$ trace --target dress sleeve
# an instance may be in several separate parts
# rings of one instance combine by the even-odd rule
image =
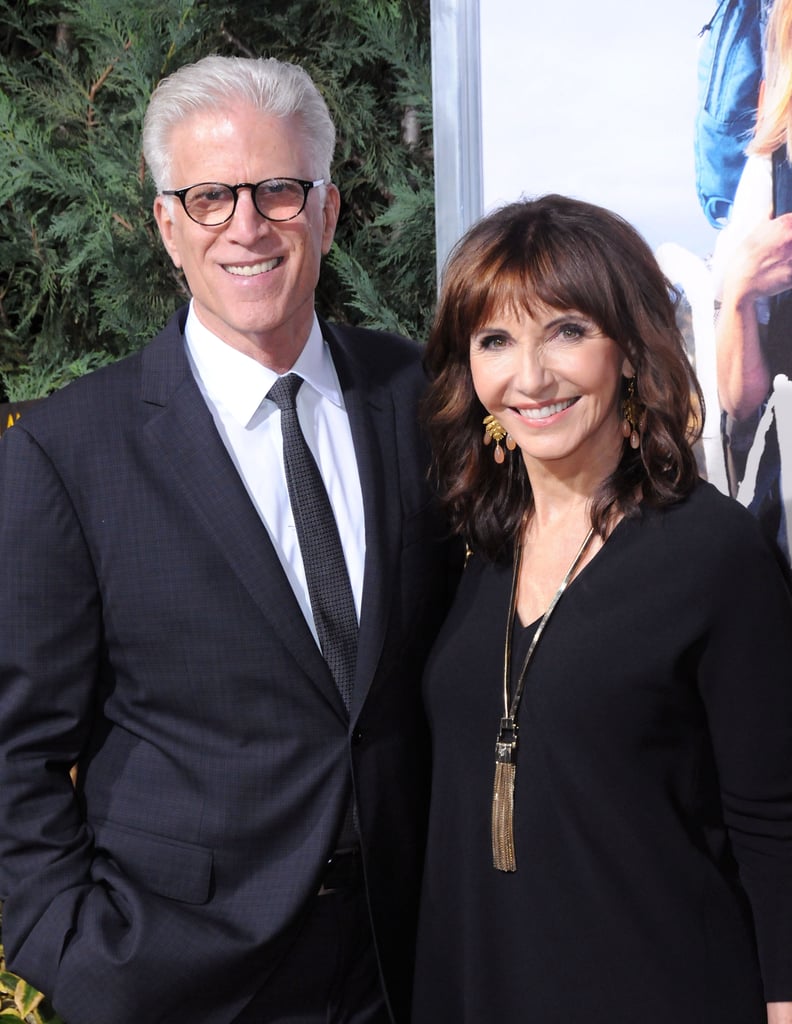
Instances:
[[[706,707],[713,748],[717,764],[724,819],[741,880],[752,907],[766,1001],[792,1000],[792,598],[780,565],[747,515],[732,518],[720,538],[722,555],[701,574],[714,608],[700,664],[699,686]]]

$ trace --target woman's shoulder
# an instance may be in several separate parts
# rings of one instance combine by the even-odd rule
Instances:
[[[678,501],[657,507],[641,506],[644,518],[649,522],[655,522],[680,531],[701,530],[718,535],[724,530],[751,533],[758,529],[755,519],[738,501],[723,492],[710,482],[700,479],[689,493]]]
[[[735,499],[725,494],[709,482],[701,480],[687,497],[677,503],[657,509],[644,509],[642,519],[648,528],[647,536],[652,537],[661,545],[669,558],[687,559],[708,567],[714,575],[723,572],[730,574],[738,573],[741,566],[758,561],[783,565],[780,553],[772,548],[754,515]]]

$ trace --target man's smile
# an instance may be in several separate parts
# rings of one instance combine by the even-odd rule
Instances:
[[[283,257],[275,257],[277,258],[267,260],[253,264],[227,264],[223,265],[223,269],[232,275],[249,277],[264,273],[274,269],[282,263]]]

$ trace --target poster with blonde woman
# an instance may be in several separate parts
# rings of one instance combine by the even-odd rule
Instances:
[[[717,240],[713,261],[716,302],[716,347],[718,391],[722,413],[723,442],[730,490],[757,515],[765,530],[790,559],[788,520],[792,511],[792,278],[792,133],[792,1],[775,0],[768,19],[764,41],[762,80],[759,87],[755,129],[745,148],[747,156],[726,225]]]

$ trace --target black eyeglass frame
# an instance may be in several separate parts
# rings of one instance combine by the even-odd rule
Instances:
[[[239,189],[249,189],[255,209],[263,218],[275,223],[285,223],[299,216],[304,210],[310,189],[330,183],[324,178],[318,179],[314,181],[284,176],[275,178],[264,179],[256,183],[239,183],[234,185],[213,181],[201,182],[176,190],[161,190],[161,195],[178,197],[186,214],[193,222],[205,227],[215,227],[226,223],[233,218],[238,201]],[[233,196],[233,205],[230,213],[221,221],[206,223],[195,219],[186,207],[186,194],[193,189],[203,185],[218,185],[229,190]],[[303,200],[301,206],[294,214],[284,218],[275,218],[263,213],[256,201],[256,193],[259,187],[268,183],[281,181],[299,184],[303,190]]]

